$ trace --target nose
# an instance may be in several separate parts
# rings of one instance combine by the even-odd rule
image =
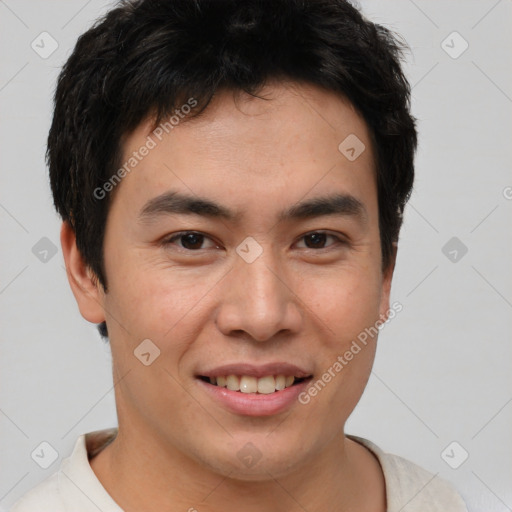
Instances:
[[[298,333],[301,328],[303,320],[301,302],[294,287],[294,281],[273,256],[270,248],[262,253],[254,262],[248,263],[241,258],[237,257],[234,266],[223,281],[222,298],[217,312],[216,325],[225,336],[241,336],[246,335],[256,341],[263,342],[271,339],[278,335]]]

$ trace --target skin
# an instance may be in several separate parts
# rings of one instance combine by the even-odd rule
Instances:
[[[366,328],[387,317],[394,262],[382,272],[374,157],[367,126],[350,103],[333,93],[310,85],[278,83],[268,84],[261,93],[270,101],[225,91],[217,96],[202,116],[178,124],[117,186],[107,221],[104,248],[108,293],[103,291],[76,249],[74,233],[65,223],[60,236],[70,283],[84,319],[97,323],[106,320],[111,342],[119,432],[117,438],[90,462],[93,471],[117,503],[126,511],[174,510],[223,511],[306,511],[335,510],[386,511],[385,485],[379,462],[366,448],[344,436],[344,425],[366,387],[375,355],[375,338],[306,406],[296,402],[286,412],[261,418],[238,415],[213,402],[196,381],[197,370],[237,362],[265,363],[275,361],[292,362],[311,371],[316,381]],[[243,215],[236,222],[193,215],[164,214],[143,222],[139,215],[146,202],[170,190],[206,197]],[[335,193],[351,194],[364,205],[366,216],[334,215],[278,221],[279,212],[303,200]],[[143,145],[152,128],[149,118],[124,140],[125,158]],[[338,145],[350,134],[355,134],[367,147],[353,163],[338,151]],[[147,367],[132,354],[141,341],[149,338],[160,350],[160,356]],[[249,264],[236,253],[236,247],[249,235],[264,249],[260,257]],[[179,232],[193,230],[206,235],[199,251],[179,238],[166,245],[162,241]],[[236,454],[250,441],[263,455],[256,465],[247,469]],[[305,235],[325,230],[329,236],[317,247]]]

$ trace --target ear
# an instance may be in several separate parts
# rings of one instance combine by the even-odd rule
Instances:
[[[390,296],[392,280],[396,261],[398,246],[397,242],[393,242],[393,250],[388,267],[383,271],[382,284],[381,298],[380,309],[380,317],[382,321],[386,321],[389,315],[390,303]]]
[[[102,286],[95,277],[93,272],[85,263],[76,245],[76,236],[74,231],[68,222],[63,222],[61,229],[60,239],[69,283],[78,305],[81,315],[90,322],[99,324],[105,320],[105,316],[103,306],[102,307],[104,294]]]

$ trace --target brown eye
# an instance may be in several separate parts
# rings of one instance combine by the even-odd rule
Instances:
[[[336,245],[343,244],[342,240],[336,236],[328,233],[322,232],[313,232],[305,235],[300,239],[304,241],[304,245],[300,248],[315,249],[323,249],[331,247],[332,245]],[[328,243],[328,239],[334,240],[334,244],[333,242]]]
[[[323,248],[327,238],[327,235],[324,233],[313,233],[309,235],[307,235],[303,238],[306,240],[306,246],[309,248]]]
[[[210,241],[211,246],[216,246],[209,238],[204,235],[200,233],[194,232],[182,232],[176,234],[164,241],[164,245],[167,246],[177,245],[180,248],[185,249],[191,251],[195,251],[207,248],[202,246],[206,241]]]
[[[199,234],[193,233],[188,233],[180,236],[181,243],[184,248],[193,250],[196,249],[200,249],[202,245],[204,240],[204,236]]]

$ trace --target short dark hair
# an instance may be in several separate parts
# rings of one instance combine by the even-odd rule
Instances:
[[[361,114],[368,126],[376,159],[379,222],[383,270],[390,264],[402,222],[403,211],[412,191],[414,176],[414,155],[417,143],[415,119],[410,113],[410,87],[400,64],[407,43],[388,29],[368,20],[346,0],[130,0],[121,2],[79,38],[73,52],[62,69],[56,89],[54,115],[48,139],[47,158],[55,207],[63,220],[70,224],[75,233],[78,250],[103,287],[107,291],[103,254],[103,242],[108,211],[113,191],[100,200],[94,192],[110,180],[120,165],[123,138],[147,118],[154,117],[155,126],[192,96],[197,102],[196,116],[206,108],[215,94],[224,89],[256,95],[270,81],[293,81],[316,85],[346,97]],[[106,336],[106,326],[101,324],[100,332]]]

